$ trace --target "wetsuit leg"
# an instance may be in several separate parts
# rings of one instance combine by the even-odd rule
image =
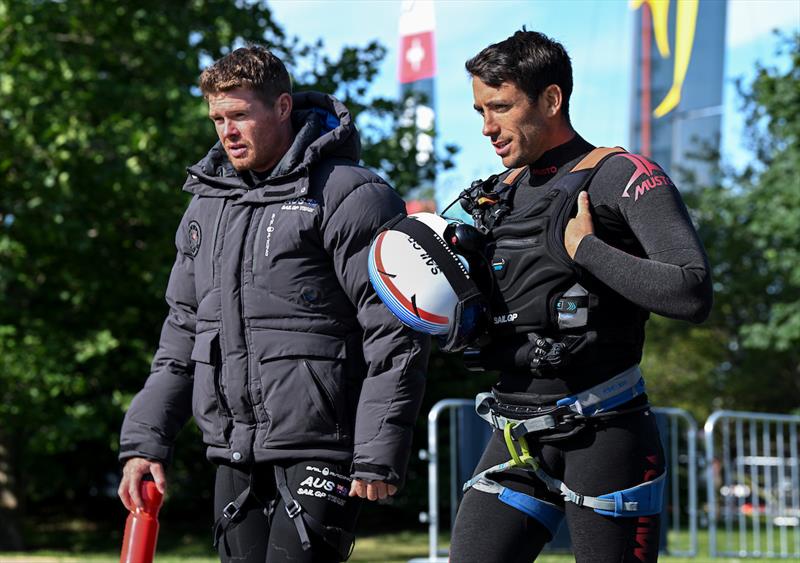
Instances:
[[[451,540],[450,563],[530,563],[539,553],[552,536],[543,524],[520,511],[500,501],[497,496],[472,488],[466,492],[458,510]],[[563,505],[558,496],[548,492],[544,486],[536,477],[518,470],[513,470],[491,477],[495,481],[514,490],[543,499],[554,504]],[[508,461],[510,457],[501,433],[495,431],[476,469],[475,474],[499,463]],[[546,446],[537,452],[547,470],[557,471],[559,463],[556,450]]]
[[[594,496],[628,488],[657,477],[664,471],[664,458],[654,415],[647,410],[617,417],[591,425],[572,438],[537,446],[535,440],[529,440],[530,452],[542,461],[542,466],[549,475],[562,480],[573,490],[582,494]],[[518,510],[503,503],[494,495],[471,489],[465,495],[458,512],[452,538],[451,563],[496,562],[506,561],[531,562],[551,537],[544,527]],[[629,562],[646,563],[657,561],[660,535],[660,515],[618,518],[601,515],[586,507],[579,507],[572,503],[564,503],[574,553],[577,563]],[[544,492],[543,486],[536,477],[516,471],[496,476],[496,481],[515,490],[558,504],[553,494]],[[508,460],[508,454],[500,434],[495,432],[475,472]]]
[[[287,483],[292,496],[303,508],[309,514],[323,525],[340,527],[350,532],[354,531],[361,504],[360,498],[348,496],[350,487],[349,468],[344,464],[336,464],[314,461],[309,461],[286,466]],[[343,560],[333,548],[309,529],[308,531],[312,546],[309,551],[303,551],[295,523],[287,514],[283,499],[279,496],[273,515],[266,561],[270,563],[335,563]]]
[[[664,457],[654,416],[649,410],[614,418],[588,428],[576,436],[560,444],[564,454],[565,469],[563,480],[571,489],[582,494],[594,496],[628,488],[657,477],[664,471]],[[566,515],[576,561],[580,563],[627,562],[652,562],[658,560],[660,515],[620,518],[600,515],[588,508],[566,503]]]
[[[223,536],[219,538],[218,553],[222,563],[264,563],[269,533],[269,521],[262,504],[254,497],[250,497],[243,507],[241,517],[233,524],[228,527]],[[238,497],[250,484],[250,473],[222,465],[217,468],[215,484],[214,507],[214,519],[218,518],[227,504]],[[270,492],[269,472],[266,471],[266,482],[258,476],[259,498],[270,498],[275,494],[274,483]]]
[[[218,551],[222,563],[278,563],[289,561],[296,563],[331,563],[342,561],[335,550],[310,530],[311,549],[303,551],[297,529],[285,510],[285,505],[276,489],[273,464],[259,464],[255,470],[252,494],[244,506],[242,518],[227,529],[219,544]],[[316,461],[309,461],[286,466],[287,482],[292,495],[304,509],[323,525],[340,527],[353,532],[360,508],[360,499],[348,497],[350,483],[348,468],[343,465]],[[214,513],[215,519],[230,501],[236,498],[251,482],[247,472],[221,465],[217,471],[215,490]],[[272,502],[274,507],[271,518],[267,516]]]

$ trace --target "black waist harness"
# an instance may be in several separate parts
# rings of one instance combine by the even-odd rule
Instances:
[[[509,200],[523,169],[514,170],[498,183],[496,177],[473,187],[470,200],[461,203],[472,215],[479,229],[492,235],[488,253],[495,281],[490,301],[492,346],[491,356],[505,364],[513,357],[515,366],[542,372],[560,368],[577,355],[589,353],[594,345],[610,341],[623,342],[632,340],[629,330],[598,330],[601,319],[613,319],[618,327],[620,320],[629,317],[632,325],[639,314],[638,309],[583,272],[568,255],[564,245],[564,232],[568,221],[574,214],[579,193],[585,190],[604,160],[624,150],[618,147],[594,149],[553,186],[548,193],[529,208],[515,209],[512,215]],[[482,357],[484,367],[502,370],[504,366],[488,364]]]

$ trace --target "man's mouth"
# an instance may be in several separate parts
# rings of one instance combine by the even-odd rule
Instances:
[[[237,159],[242,158],[246,154],[247,150],[247,146],[243,144],[232,144],[228,146],[228,152],[231,157]]]
[[[505,141],[500,140],[492,142],[492,143],[497,155],[502,157],[507,155],[510,150],[510,141]]]

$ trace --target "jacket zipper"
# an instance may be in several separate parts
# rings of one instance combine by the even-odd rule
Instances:
[[[497,241],[495,244],[495,248],[523,248],[527,247],[532,246],[540,242],[541,238],[537,236],[538,237],[532,237],[521,239],[510,239]]]
[[[248,399],[250,403],[257,425],[261,422],[258,411],[259,407],[256,402],[253,396],[252,389],[251,350],[251,336],[248,323],[245,316],[244,297],[243,289],[245,281],[245,266],[247,235],[252,225],[252,221],[254,212],[252,207],[248,206],[249,214],[247,228],[244,234],[244,239],[242,242],[242,251],[240,254],[240,289],[239,293],[241,322],[244,336],[245,348],[247,360],[247,379],[246,383]]]

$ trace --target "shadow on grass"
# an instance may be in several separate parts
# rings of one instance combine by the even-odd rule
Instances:
[[[112,522],[92,522],[81,520],[39,522],[36,526],[26,528],[26,544],[30,550],[38,552],[62,552],[65,556],[89,553],[120,553],[125,522],[124,518],[116,519]],[[212,546],[210,527],[193,523],[164,522],[159,534],[158,551],[176,556],[194,557],[215,556],[215,551]]]

